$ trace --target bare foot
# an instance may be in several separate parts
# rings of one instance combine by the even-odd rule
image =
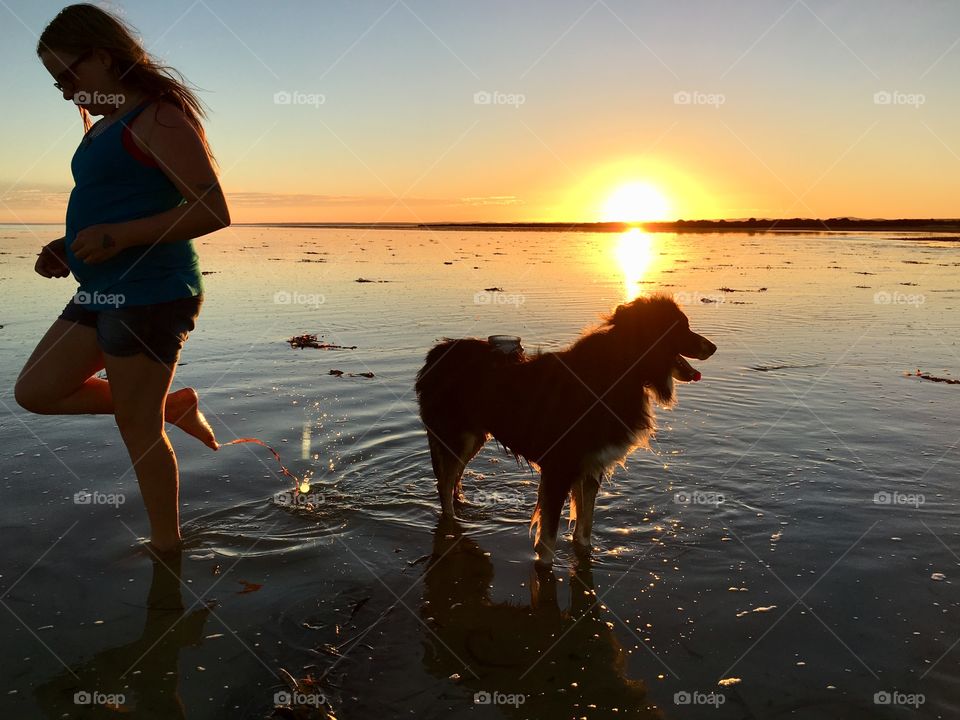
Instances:
[[[179,554],[183,549],[182,540],[175,540],[174,542],[158,543],[151,539],[145,544],[145,548],[149,554],[153,557],[161,559],[173,555]]]
[[[198,396],[194,388],[184,388],[168,395],[165,408],[165,420],[175,425],[188,434],[196,438],[212,449],[217,450],[219,446],[211,427],[198,407]]]

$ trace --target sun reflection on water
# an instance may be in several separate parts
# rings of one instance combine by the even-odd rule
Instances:
[[[631,228],[620,236],[614,251],[617,262],[624,279],[625,302],[631,300],[641,295],[641,286],[647,278],[644,278],[649,272],[657,259],[657,243],[652,235],[648,234],[637,228]]]

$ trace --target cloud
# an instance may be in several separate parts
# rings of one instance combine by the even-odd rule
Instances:
[[[13,210],[26,209],[32,210],[37,209],[60,209],[65,211],[70,193],[70,189],[65,189],[61,186],[38,184],[17,185],[10,189],[0,190],[0,206]]]
[[[446,198],[404,197],[400,199],[387,195],[348,195],[247,192],[227,192],[228,204],[247,207],[331,207],[390,206],[394,204],[398,207],[451,206],[467,205],[471,206],[512,205],[522,202],[513,195],[464,197],[458,199]]]
[[[474,206],[499,205],[513,205],[521,202],[516,196],[509,195],[505,196],[491,196],[465,197],[460,199],[460,203]]]
[[[228,192],[227,197],[228,205],[239,210],[281,210],[285,208],[310,209],[349,209],[353,208],[386,209],[392,207],[397,212],[403,212],[404,208],[442,208],[511,206],[523,203],[518,197],[511,195],[472,196],[459,198],[427,197],[405,197],[399,200],[391,195],[364,195],[257,192]],[[41,217],[45,220],[61,219],[65,213],[71,190],[55,184],[29,183],[13,184],[0,182],[0,188],[7,186],[7,190],[0,189],[0,210],[16,219],[21,217],[31,220]]]
[[[389,206],[395,203],[399,207],[406,206],[433,206],[454,204],[450,199],[405,197],[400,200],[392,196],[364,195],[296,194],[257,192],[226,192],[228,204],[246,207],[345,207],[368,206]]]

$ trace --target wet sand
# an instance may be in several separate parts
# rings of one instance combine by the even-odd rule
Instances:
[[[120,699],[127,717],[263,718],[299,691],[300,717],[377,718],[663,717],[668,718],[952,718],[960,711],[957,500],[960,387],[919,377],[960,379],[960,284],[954,244],[907,235],[586,233],[239,227],[197,241],[208,290],[197,328],[186,345],[173,387],[194,386],[220,442],[256,436],[276,449],[290,472],[309,481],[311,498],[300,502],[267,449],[246,443],[211,452],[173,427],[169,432],[180,462],[184,551],[179,568],[158,566],[139,547],[148,526],[133,473],[112,417],[35,417],[16,407],[12,387],[25,358],[76,288],[71,280],[46,280],[32,274],[35,247],[53,237],[49,226],[0,228],[0,284],[8,301],[0,311],[0,451],[3,494],[3,717],[94,717],[74,694]],[[718,345],[716,356],[696,364],[704,380],[679,387],[677,408],[661,411],[652,451],[635,453],[598,497],[592,563],[578,566],[567,535],[558,541],[559,561],[552,573],[536,574],[527,529],[537,478],[489,443],[469,467],[463,485],[471,504],[456,523],[441,523],[425,438],[416,415],[412,380],[431,344],[443,336],[520,335],[527,350],[560,348],[618,303],[652,290],[675,294],[696,329]],[[291,338],[316,338],[293,348]]]

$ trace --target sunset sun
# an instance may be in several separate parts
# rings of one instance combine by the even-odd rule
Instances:
[[[667,198],[655,187],[649,183],[635,182],[618,187],[604,203],[602,213],[602,220],[608,222],[629,222],[670,220],[671,206]]]

